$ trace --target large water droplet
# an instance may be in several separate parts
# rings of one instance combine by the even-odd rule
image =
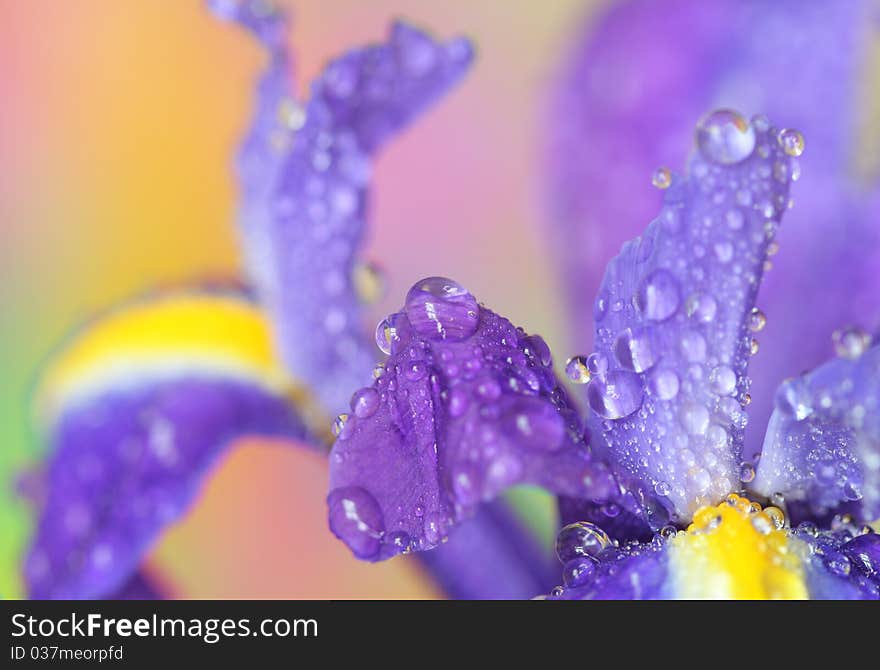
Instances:
[[[680,383],[678,376],[673,370],[666,368],[655,369],[650,375],[648,382],[652,393],[662,400],[671,400],[678,394]]]
[[[384,518],[378,503],[370,493],[361,487],[352,486],[334,489],[328,496],[329,522],[331,531],[346,544],[358,558],[367,559],[375,558],[381,547],[381,539],[384,532]]]
[[[710,374],[710,380],[713,390],[720,395],[733,395],[736,389],[737,378],[735,373],[730,367],[722,365],[714,368]]]
[[[663,321],[674,315],[679,305],[680,300],[678,283],[675,277],[667,270],[660,268],[648,274],[641,282],[636,297],[637,306],[646,318],[655,321]]]
[[[370,387],[365,387],[355,392],[351,400],[350,405],[353,412],[358,418],[367,418],[375,413],[378,408],[380,399],[378,392],[374,389]]]
[[[429,277],[415,284],[407,294],[405,302],[405,311],[410,322],[417,332],[424,337],[435,339],[463,340],[475,333],[479,320],[479,307],[476,300],[464,287],[450,279],[439,277]]]
[[[754,129],[747,120],[735,111],[723,109],[712,112],[701,119],[696,128],[696,143],[702,154],[710,161],[721,164],[735,164],[749,157],[755,148],[756,138]]]
[[[765,326],[767,321],[766,316],[759,308],[753,306],[747,318],[747,327],[753,332],[760,332]]]
[[[643,397],[643,390],[640,378],[636,373],[626,370],[614,370],[605,375],[594,378],[587,387],[588,402],[593,411],[603,418],[613,420],[625,417],[633,413],[641,406]]]
[[[568,525],[561,529],[556,539],[556,551],[558,559],[564,564],[578,558],[585,558],[594,559],[605,549],[611,545],[611,541],[607,534],[599,527],[589,522],[576,522]]]
[[[650,336],[650,332],[646,329],[632,329],[626,328],[617,338],[614,343],[614,355],[623,367],[641,373],[652,367],[655,362],[655,358]]]
[[[399,313],[395,313],[380,321],[377,325],[375,333],[375,340],[378,347],[384,354],[389,355],[394,351],[401,338],[402,318]]]

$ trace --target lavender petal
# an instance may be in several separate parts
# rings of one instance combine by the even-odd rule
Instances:
[[[251,272],[271,313],[282,358],[293,376],[309,386],[329,411],[343,408],[348,390],[366,382],[375,359],[364,338],[362,305],[353,276],[368,214],[372,161],[383,144],[401,131],[462,78],[472,59],[472,48],[466,40],[456,39],[443,43],[400,21],[393,25],[385,43],[353,50],[331,62],[312,84],[310,100],[298,103],[284,86],[287,58],[282,46],[270,42],[270,67],[260,86],[254,124],[246,140],[239,163],[243,186],[240,218]]]
[[[856,166],[865,151],[859,136],[860,106],[865,95],[864,67],[869,63],[872,2],[862,1],[828,3],[785,0],[769,3],[756,0],[672,0],[660,3],[632,1],[614,4],[602,17],[591,19],[577,36],[560,77],[552,107],[548,161],[551,230],[573,316],[571,333],[581,351],[591,347],[592,315],[584,303],[601,284],[601,267],[624,241],[641,233],[642,223],[655,211],[656,195],[640,189],[656,166],[681,162],[694,119],[706,109],[726,107],[750,113],[763,112],[802,131],[809,140],[809,152],[803,157],[804,181],[780,238],[783,249],[762,290],[762,305],[771,319],[750,372],[755,382],[750,412],[758,429],[747,432],[747,453],[757,451],[773,405],[773,392],[779,380],[820,364],[826,358],[828,333],[846,322],[880,327],[880,310],[877,305],[880,235],[875,224],[877,208],[876,170],[859,171]],[[797,346],[791,346],[792,333],[797,333]]]
[[[687,521],[696,509],[719,500],[739,485],[749,386],[747,371],[753,334],[764,326],[765,318],[754,306],[769,249],[787,205],[793,155],[802,151],[802,138],[794,131],[778,131],[761,117],[750,123],[734,112],[721,109],[706,116],[697,127],[698,150],[691,156],[686,177],[665,173],[660,183],[666,190],[661,212],[641,237],[625,244],[619,256],[609,263],[593,311],[596,322],[595,353],[590,360],[594,373],[585,390],[591,410],[590,427],[618,466],[671,501],[679,521]]]
[[[431,549],[441,544],[458,522],[473,516],[479,505],[518,483],[534,483],[557,493],[633,506],[621,493],[619,484],[606,465],[596,459],[585,445],[578,415],[555,377],[548,348],[538,336],[531,336],[476,302],[476,298],[452,280],[434,277],[419,281],[408,293],[404,310],[389,317],[380,330],[390,355],[374,384],[353,394],[351,414],[337,420],[338,438],[330,454],[329,527],[362,560],[382,560],[403,552]]]
[[[800,377],[787,380],[778,388],[775,409],[770,421],[752,489],[765,496],[783,496],[787,503],[801,507],[804,514],[820,519],[842,506],[859,521],[872,522],[880,519],[880,345],[861,351],[860,347],[867,346],[868,336],[855,330],[846,334],[859,340],[851,349],[841,349],[845,354]]]

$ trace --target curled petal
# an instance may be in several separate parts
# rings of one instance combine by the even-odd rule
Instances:
[[[43,469],[38,523],[23,569],[30,594],[37,598],[105,598],[124,588],[158,534],[185,512],[226,445],[240,435],[249,433],[312,439],[302,420],[291,408],[291,388],[274,368],[267,325],[253,305],[230,293],[191,293],[162,295],[127,306],[94,323],[77,335],[52,363],[43,381],[39,408],[51,450]]]
[[[472,48],[463,38],[441,43],[405,23],[394,23],[385,43],[356,49],[331,62],[311,86],[309,101],[298,103],[285,88],[286,54],[270,42],[270,69],[260,85],[255,121],[239,160],[243,183],[241,217],[251,272],[272,315],[277,343],[288,370],[311,387],[326,408],[336,410],[343,408],[348,391],[368,381],[375,358],[364,338],[362,307],[353,273],[363,241],[373,158],[382,145],[409,124],[461,78],[472,60]]]
[[[454,524],[473,515],[479,503],[495,498],[507,488],[520,483],[534,483],[560,494],[618,502],[621,497],[619,485],[608,468],[594,457],[584,443],[578,415],[554,375],[548,347],[538,336],[528,336],[507,320],[478,305],[474,297],[454,281],[433,276],[418,283],[408,293],[404,310],[389,317],[379,330],[390,355],[374,384],[353,394],[351,415],[340,418],[338,438],[331,452],[330,492],[328,501],[331,530],[362,560],[381,560],[405,551],[432,549],[444,541]]]
[[[822,518],[842,505],[860,521],[871,522],[880,519],[880,345],[861,351],[867,344],[869,336],[857,330],[847,330],[841,336],[841,356],[800,377],[786,380],[777,391],[775,409],[769,423],[762,453],[752,489],[765,496],[783,495],[785,500],[815,518]]]
[[[718,506],[701,508],[686,531],[676,531],[672,526],[647,543],[613,544],[598,527],[585,524],[563,529],[557,547],[560,558],[565,560],[562,585],[552,591],[550,598],[558,599],[879,599],[880,593],[880,536],[869,529],[842,528],[832,532],[819,533],[814,527],[789,528],[783,512],[775,507],[764,508],[736,495],[732,495]]]
[[[726,107],[749,113],[762,112],[801,131],[809,141],[796,206],[779,238],[782,249],[762,290],[762,306],[771,319],[750,372],[755,382],[750,412],[759,430],[748,430],[747,451],[754,452],[759,446],[779,380],[820,364],[827,355],[827,334],[841,324],[857,322],[880,326],[876,296],[880,290],[880,232],[875,224],[877,208],[876,167],[865,176],[864,158],[874,155],[859,135],[868,79],[863,75],[870,58],[873,3],[868,0],[836,3],[745,0],[639,2],[632,0],[613,4],[600,16],[591,15],[572,45],[554,96],[548,158],[550,223],[573,315],[572,334],[582,351],[591,345],[592,316],[584,304],[600,286],[602,265],[624,241],[641,233],[642,223],[655,211],[657,195],[641,188],[658,165],[679,163],[694,120],[707,109]],[[798,346],[790,346],[795,332]]]
[[[593,433],[602,435],[612,458],[629,474],[649,483],[658,495],[669,497],[680,520],[687,520],[696,509],[720,499],[738,487],[749,384],[746,374],[753,332],[764,326],[764,315],[754,307],[768,252],[787,204],[794,150],[789,143],[803,141],[794,131],[776,131],[762,116],[749,123],[734,112],[721,110],[704,117],[697,129],[697,149],[689,163],[687,176],[662,174],[666,191],[661,212],[641,237],[625,244],[619,256],[609,263],[593,311],[596,322],[595,354],[587,361],[593,375],[586,388]]]

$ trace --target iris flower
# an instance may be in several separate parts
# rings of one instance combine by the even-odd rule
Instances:
[[[258,2],[212,2],[215,12],[249,29],[269,51],[269,67],[259,83],[254,121],[239,155],[241,234],[251,290],[211,285],[149,295],[94,322],[73,338],[46,372],[39,401],[53,453],[28,488],[41,511],[24,576],[34,597],[110,597],[144,592],[137,566],[162,530],[186,511],[217,456],[236,435],[255,432],[329,447],[328,527],[360,560],[379,561],[414,552],[452,597],[646,598],[880,598],[880,538],[870,524],[880,518],[880,348],[863,329],[845,327],[835,335],[837,357],[778,386],[760,457],[747,449],[746,420],[752,390],[747,368],[767,319],[755,303],[763,279],[799,178],[805,137],[796,130],[720,107],[696,123],[696,147],[682,172],[657,168],[652,181],[664,196],[646,228],[608,263],[591,306],[582,304],[593,264],[583,244],[569,244],[564,256],[574,312],[592,315],[593,353],[571,357],[564,372],[585,391],[574,399],[558,379],[547,342],[499,316],[453,279],[429,276],[410,288],[400,309],[379,323],[373,339],[365,334],[359,286],[372,277],[358,258],[368,210],[371,160],[377,150],[461,78],[473,57],[467,41],[438,42],[408,24],[394,23],[386,43],[349,52],[327,66],[304,101],[293,96],[283,15]],[[755,37],[755,54],[743,45],[729,47],[720,76],[707,56],[675,52],[680,68],[697,68],[680,95],[645,75],[642,84],[605,102],[597,88],[564,85],[564,115],[583,106],[597,116],[586,137],[630,143],[646,128],[646,142],[656,134],[655,119],[629,123],[625,110],[640,108],[656,83],[657,114],[690,113],[688,94],[739,71],[771,72],[776,61],[760,59],[765,41]],[[636,67],[642,50],[650,53],[654,4],[642,3],[613,10],[573,71],[593,82]],[[601,215],[614,197],[635,212],[644,188],[615,192],[627,180],[624,169],[580,183],[577,170],[598,166],[571,149],[559,162],[557,232],[581,242],[592,228],[583,208],[588,197]],[[557,495],[563,526],[555,543],[562,576],[502,500],[506,491],[520,484],[538,485]],[[841,137],[823,124],[814,143],[829,181],[823,198],[849,197],[854,218],[867,206],[837,178]],[[755,20],[757,36],[775,29],[764,5],[718,3],[716,11],[697,3],[680,7],[725,25],[714,11]],[[567,125],[567,142],[587,140]],[[804,216],[823,218],[819,205]]]

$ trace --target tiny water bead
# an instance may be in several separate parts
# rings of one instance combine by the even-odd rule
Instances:
[[[339,437],[343,431],[347,421],[350,415],[343,413],[336,416],[333,422],[331,430],[334,437]]]
[[[857,327],[848,327],[834,332],[832,338],[835,352],[840,358],[855,359],[860,357],[871,346],[872,340],[871,336],[865,331]]]
[[[709,160],[718,164],[727,165],[738,163],[749,157],[754,150],[756,142],[755,130],[747,120],[735,111],[724,109],[712,112],[701,119],[697,126],[696,133],[696,143],[702,154]]]
[[[778,136],[778,141],[783,150],[788,156],[795,157],[801,156],[804,150],[805,146],[804,138],[799,131],[792,129],[783,129]]]
[[[423,337],[435,339],[463,340],[475,333],[479,322],[480,308],[474,296],[458,283],[450,279],[442,277],[429,277],[415,284],[408,293],[405,300],[405,312],[414,329]]]
[[[759,308],[753,307],[750,312],[747,319],[747,325],[750,331],[757,333],[761,331],[765,326],[767,321],[766,316]]]
[[[672,184],[672,174],[668,167],[660,167],[655,170],[652,175],[652,185],[659,189],[666,189]]]
[[[752,463],[748,462],[743,462],[740,466],[739,474],[739,478],[741,482],[745,483],[749,483],[753,481],[755,477],[756,473],[755,467]]]
[[[592,374],[588,366],[588,360],[586,356],[578,355],[568,359],[565,366],[565,373],[567,378],[573,382],[579,384],[586,384],[591,380]]]
[[[603,530],[594,524],[583,521],[570,524],[561,529],[556,540],[556,554],[561,563],[567,564],[571,561],[581,558],[594,559],[604,550],[612,544],[611,539]]]

